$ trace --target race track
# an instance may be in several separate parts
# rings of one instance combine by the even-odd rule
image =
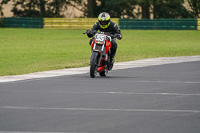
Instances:
[[[94,79],[90,78],[88,73],[56,77],[20,81],[14,82],[4,82],[0,83],[0,133],[17,133],[22,132],[26,133],[45,132],[88,133],[199,133],[200,129],[200,61],[188,62],[168,64],[115,70],[111,71],[107,77],[98,77]]]

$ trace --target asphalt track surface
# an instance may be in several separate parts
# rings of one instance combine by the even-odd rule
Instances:
[[[107,77],[98,77],[94,79],[90,78],[88,73],[85,74],[66,76],[28,80],[14,82],[0,83],[0,133],[35,132],[55,132],[78,133],[200,133],[200,61],[194,62],[178,63],[127,69],[111,71]]]

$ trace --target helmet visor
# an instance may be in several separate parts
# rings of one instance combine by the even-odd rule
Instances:
[[[99,21],[100,25],[108,25],[109,21]]]

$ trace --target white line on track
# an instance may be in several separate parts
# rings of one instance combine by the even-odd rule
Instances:
[[[17,93],[15,92],[20,93],[58,93],[62,94],[66,93],[67,95],[67,93],[72,94],[116,94],[131,95],[161,95],[176,96],[200,96],[200,94],[199,93],[193,94],[176,93],[143,93],[127,92],[80,92],[76,91],[78,92],[74,91],[23,91],[7,90],[0,90],[0,92],[12,92],[13,94],[13,92]]]
[[[28,107],[12,106],[0,106],[0,109],[12,109],[27,110],[58,110],[73,111],[114,111],[129,112],[164,112],[179,113],[200,113],[200,110],[165,110],[149,109],[118,109],[106,108],[108,109],[102,108],[56,108],[40,107]]]
[[[159,83],[180,83],[193,84],[199,84],[200,82],[188,81],[134,81],[132,82],[137,82],[150,83],[156,82]]]
[[[32,132],[18,131],[0,131],[0,133],[101,133],[99,132]]]
[[[161,65],[174,63],[191,62],[196,61],[200,61],[200,56],[183,56],[181,57],[165,57],[149,59],[138,60],[134,61],[126,62],[116,62],[113,68],[113,70],[125,69],[129,68],[144,67],[148,66]],[[1,76],[0,78],[0,82],[10,82],[24,80],[41,78],[54,77],[58,76],[71,75],[88,73],[89,71],[89,67],[84,67],[80,68],[77,68],[65,69],[49,71],[39,72],[27,74],[22,75],[8,76]]]
[[[129,81],[125,80],[126,81],[117,81],[120,82],[134,82],[138,83],[136,82],[143,83],[178,83],[191,84],[200,84],[200,82],[196,81],[131,81],[133,80]]]

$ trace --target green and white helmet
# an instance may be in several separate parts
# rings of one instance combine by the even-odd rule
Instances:
[[[103,12],[99,14],[98,19],[100,27],[104,29],[108,27],[110,24],[110,15],[108,13],[104,12]]]

